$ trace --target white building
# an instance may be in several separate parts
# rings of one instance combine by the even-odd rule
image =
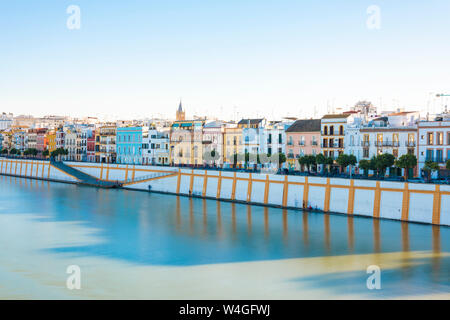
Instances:
[[[436,162],[443,168],[445,167],[445,163],[450,157],[450,116],[438,117],[438,121],[422,121],[418,123],[418,165],[419,173],[421,173],[426,161],[429,160]]]
[[[203,159],[205,165],[211,165],[220,166],[223,164],[224,144],[224,136],[225,124],[221,121],[212,121],[204,125],[203,130],[202,140],[204,152]]]
[[[12,126],[13,122],[13,114],[9,113],[10,114],[2,113],[0,116],[0,130],[4,130],[8,129]]]
[[[158,131],[155,127],[151,127],[148,131],[148,134],[143,134],[142,147],[142,163],[148,165],[165,165],[169,164],[169,147],[170,141],[168,133]]]

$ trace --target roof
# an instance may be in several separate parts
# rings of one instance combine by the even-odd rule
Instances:
[[[291,125],[286,131],[287,132],[320,132],[321,130],[321,120],[319,119],[310,119],[308,120],[298,120]]]
[[[332,119],[347,118],[351,116],[351,114],[347,113],[345,114],[329,114],[322,117],[322,119]]]
[[[398,116],[407,115],[413,113],[417,113],[417,111],[404,111],[402,112],[398,112],[389,114],[389,116]]]
[[[264,119],[243,119],[241,120],[240,120],[238,124],[248,124],[250,122],[251,125],[257,124],[261,123]]]

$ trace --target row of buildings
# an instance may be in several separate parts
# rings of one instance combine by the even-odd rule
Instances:
[[[0,119],[0,141],[4,150],[14,148],[21,151],[32,148],[40,152],[62,148],[68,151],[67,160],[105,163],[203,166],[207,164],[222,167],[236,165],[241,166],[248,162],[256,164],[256,155],[273,155],[281,153],[286,155],[287,161],[285,167],[295,167],[300,156],[321,154],[335,159],[341,154],[353,154],[358,161],[385,153],[391,153],[397,158],[405,154],[415,155],[419,162],[415,172],[419,175],[427,159],[436,162],[444,167],[446,160],[450,159],[450,114],[446,114],[422,118],[419,112],[397,110],[390,112],[385,111],[378,113],[371,103],[362,101],[349,110],[338,114],[328,114],[319,119],[298,119],[286,118],[281,121],[269,121],[265,118],[255,119],[243,119],[237,122],[231,122],[201,118],[187,120],[181,102],[176,113],[176,120],[171,122],[166,120],[120,121],[112,123],[99,123],[94,117],[84,121],[69,121],[63,117],[49,117],[33,122],[31,118],[22,116],[19,120],[5,113]],[[254,158],[236,157],[243,154],[254,155]]]

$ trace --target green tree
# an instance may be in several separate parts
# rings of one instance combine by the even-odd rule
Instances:
[[[360,160],[359,163],[359,169],[360,167],[363,171],[364,169],[364,176],[367,177],[368,177],[369,170],[371,169],[371,164],[369,160]]]
[[[287,160],[287,158],[285,154],[283,153],[278,153],[277,156],[278,163],[278,167],[281,167]]]
[[[14,148],[12,148],[9,153],[11,155],[15,155],[20,153],[19,150],[18,150]]]
[[[396,162],[395,160],[395,166],[399,168],[401,168],[405,170],[405,180],[408,180],[409,176],[409,169],[414,168],[416,165],[417,167],[417,159],[415,155],[407,154],[406,155],[402,155]]]
[[[375,156],[370,160],[372,169],[376,170],[377,171],[377,175],[378,177],[383,176],[385,175],[386,169],[393,166],[395,162],[395,158],[392,154],[386,153],[387,154],[382,154],[375,157]]]
[[[311,167],[316,165],[316,157],[312,155],[308,155],[304,157],[306,157],[306,164],[308,168],[308,172],[310,173],[311,171]]]
[[[59,148],[51,152],[51,158],[58,158],[58,160],[60,160],[62,155],[63,156],[69,155],[68,154],[68,150],[67,150],[63,148]]]
[[[449,170],[450,170],[450,159],[448,159],[446,163],[446,169]]]
[[[334,161],[335,160],[331,157],[327,157],[326,160],[325,165],[326,163],[328,172],[332,171],[331,170],[331,166],[333,165]]]
[[[343,173],[348,166],[353,166],[356,164],[357,160],[355,156],[353,155],[340,154],[337,159],[336,161],[339,165],[342,173]]]
[[[47,158],[49,155],[49,150],[47,149],[43,151],[43,156]]]
[[[427,174],[426,175],[428,182],[431,178],[431,176],[433,172],[439,171],[440,168],[438,163],[434,162],[430,160],[429,160],[427,161],[426,161],[424,166],[423,169]]]
[[[321,173],[324,174],[325,170],[326,160],[327,160],[326,158],[323,154],[319,154],[317,155],[316,156],[316,164],[321,165]]]
[[[305,166],[307,166],[307,160],[306,156],[300,156],[298,159],[298,161],[301,167],[301,172],[305,172],[304,171]]]

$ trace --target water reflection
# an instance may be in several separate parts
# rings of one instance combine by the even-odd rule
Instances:
[[[146,265],[188,266],[234,262],[262,261],[279,259],[348,256],[346,262],[351,265],[359,256],[377,253],[400,253],[398,260],[400,267],[387,277],[397,281],[419,277],[424,281],[449,285],[450,261],[441,254],[450,252],[450,228],[340,215],[329,215],[183,197],[118,190],[107,190],[7,177],[0,177],[0,214],[30,214],[53,221],[76,221],[96,230],[102,241],[86,245],[42,248],[54,253],[69,253],[84,256],[101,256]],[[412,252],[428,252],[434,255],[419,260],[412,258]],[[384,261],[381,255],[375,255],[370,263],[383,265]],[[367,277],[364,271],[361,275],[345,274],[343,278],[351,282],[354,277]],[[342,283],[337,276],[327,280],[339,287]],[[308,283],[308,279],[297,279]],[[331,260],[323,260],[325,265]],[[22,228],[16,224],[13,228]]]

